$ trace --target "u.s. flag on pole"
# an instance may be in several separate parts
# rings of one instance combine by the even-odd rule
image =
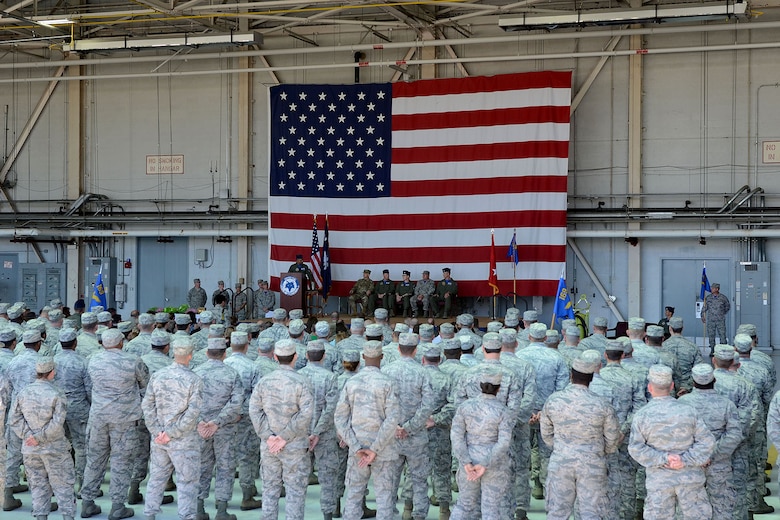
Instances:
[[[484,279],[490,252],[483,238],[493,228],[500,246],[507,248],[516,227],[518,243],[523,244],[517,271],[518,293],[526,295],[545,295],[554,293],[565,258],[566,210],[571,72],[539,72],[531,73],[383,84],[347,85],[281,85],[270,88],[270,277],[277,288],[279,275],[311,241],[311,213],[329,215],[332,295],[345,295],[366,268],[378,273],[387,267],[393,280],[400,280],[402,270],[409,269],[416,280],[425,269],[437,280],[442,267],[450,267],[461,296],[489,294]],[[497,267],[501,293],[512,291],[512,262],[504,259]]]
[[[314,214],[314,218],[312,234],[312,241],[310,257],[311,269],[313,279],[316,289],[321,290],[323,286],[321,273],[322,263],[322,258],[320,252],[317,227],[317,216]]]

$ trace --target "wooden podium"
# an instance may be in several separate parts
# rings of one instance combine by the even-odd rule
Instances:
[[[288,311],[295,309],[302,309],[306,313],[306,302],[305,298],[306,292],[306,281],[304,273],[296,272],[284,272],[280,274],[280,307]]]

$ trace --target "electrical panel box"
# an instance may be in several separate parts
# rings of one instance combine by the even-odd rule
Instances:
[[[771,303],[770,262],[737,262],[736,267],[736,284],[734,312],[735,326],[744,323],[754,324],[757,328],[758,334],[758,346],[762,348],[771,349],[770,336],[770,311]]]
[[[208,260],[208,249],[195,249],[195,261],[200,263],[203,262],[207,262]]]
[[[84,280],[85,284],[84,295],[87,311],[90,307],[90,302],[94,293],[95,284],[97,280],[98,274],[102,272],[102,284],[105,289],[106,301],[106,308],[115,307],[117,302],[115,291],[117,272],[117,259],[110,257],[88,257],[85,262],[85,276]]]
[[[123,303],[127,301],[127,285],[123,283],[115,285],[115,300],[119,303]]]
[[[37,313],[54,299],[60,299],[64,300],[67,292],[65,287],[66,275],[66,265],[62,263],[19,263],[20,279],[19,295],[21,300],[25,302],[28,307]]]

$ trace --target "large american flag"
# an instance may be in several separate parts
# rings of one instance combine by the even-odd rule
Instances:
[[[450,267],[461,296],[490,295],[486,280],[490,259],[490,230],[494,228],[497,244],[507,248],[516,227],[518,248],[517,285],[519,295],[553,295],[565,260],[566,209],[571,72],[539,72],[533,73],[381,84],[335,85],[283,85],[270,88],[271,135],[270,182],[270,279],[278,289],[279,276],[310,241],[312,213],[329,216],[332,295],[345,295],[366,267],[378,275],[385,268],[390,269],[391,279],[400,280],[402,270],[409,269],[416,280],[427,269],[438,280],[442,267]],[[504,259],[497,265],[500,292],[513,291],[512,261]]]

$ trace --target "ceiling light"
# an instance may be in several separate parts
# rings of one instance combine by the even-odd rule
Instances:
[[[75,23],[72,19],[66,18],[56,18],[43,17],[32,20],[40,25],[48,27],[54,27],[60,25],[66,25]]]
[[[118,38],[93,38],[74,41],[68,44],[63,44],[63,52],[103,50],[132,50],[142,48],[196,46],[221,44],[248,45],[263,44],[263,35],[254,32],[244,33],[232,33],[205,34],[201,35],[183,34],[144,38],[132,38],[128,37]]]

